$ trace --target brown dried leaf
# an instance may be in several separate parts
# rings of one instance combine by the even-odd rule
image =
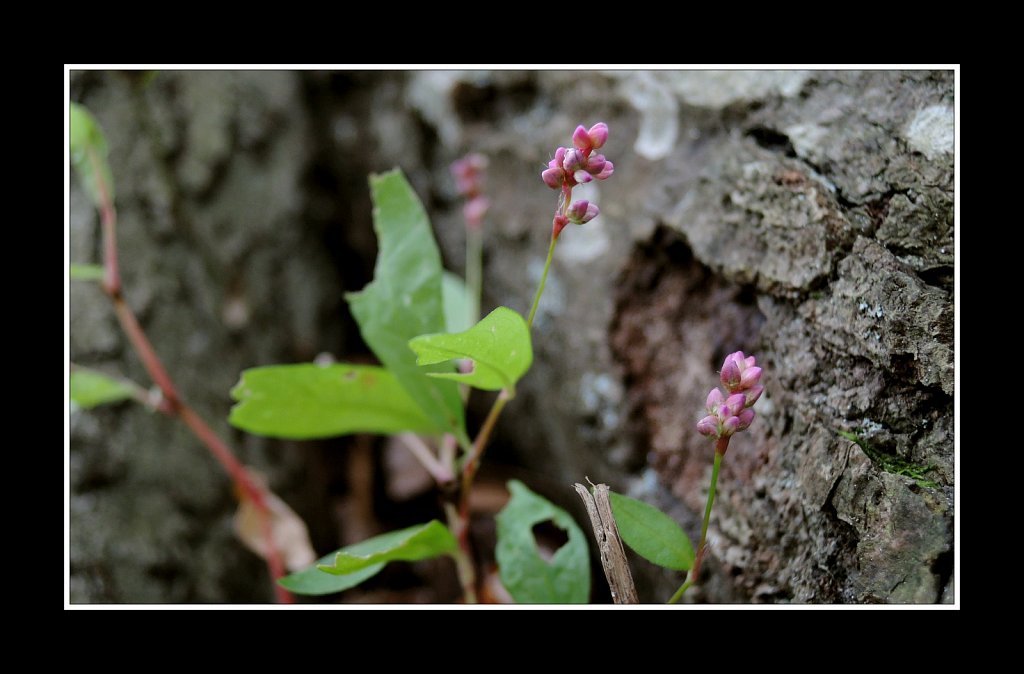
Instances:
[[[310,566],[316,561],[316,555],[311,542],[306,524],[284,501],[270,491],[264,491],[265,501],[270,511],[271,527],[274,546],[278,549],[283,562],[288,571],[294,572]],[[260,511],[251,500],[243,495],[234,519],[234,527],[236,535],[253,552],[266,559],[268,555],[267,541]]]

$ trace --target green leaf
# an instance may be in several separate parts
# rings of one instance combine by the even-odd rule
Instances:
[[[115,379],[91,370],[76,369],[70,373],[70,391],[71,401],[77,406],[87,409],[104,404],[116,402],[132,398],[135,390],[129,385]]]
[[[395,561],[417,561],[453,553],[457,548],[457,543],[454,537],[444,525],[435,519],[425,524],[383,534],[342,549],[337,552],[333,561],[318,563],[317,568],[332,575],[347,575],[374,565]]]
[[[470,373],[430,373],[432,377],[451,379],[485,390],[514,389],[515,384],[528,370],[532,362],[532,347],[529,328],[525,320],[516,312],[506,307],[498,307],[469,330],[454,334],[421,335],[410,341],[409,346],[417,355],[417,363],[421,365],[432,365],[454,359],[466,358],[472,360],[473,368]]]
[[[95,119],[84,106],[71,102],[69,112],[70,130],[69,135],[71,160],[82,182],[83,186],[95,205],[101,208],[104,195],[112,204],[114,197],[113,181],[107,158],[107,144],[103,133]]]
[[[296,364],[261,367],[245,370],[231,393],[237,402],[228,418],[232,425],[249,432],[274,437],[297,439],[328,437],[357,432],[387,434],[407,431],[429,433],[436,431],[435,425],[409,396],[390,372],[377,366]]]
[[[379,573],[387,564],[378,563],[344,575],[332,575],[319,569],[318,565],[332,563],[337,552],[322,557],[315,565],[284,577],[278,580],[279,585],[296,594],[309,595],[322,595],[342,592],[358,585]]]
[[[496,555],[503,585],[517,603],[587,603],[590,592],[590,568],[586,537],[569,514],[530,490],[521,482],[513,480],[507,484],[512,498],[497,517],[497,538]],[[568,541],[556,551],[550,562],[540,556],[532,529],[537,524],[549,520],[568,533]]]
[[[460,332],[468,329],[472,326],[473,321],[470,316],[471,306],[471,298],[467,286],[461,278],[450,272],[444,270],[442,278],[442,293],[444,305],[445,323],[445,328],[448,333]]]
[[[433,423],[437,432],[455,432],[460,438],[465,439],[464,416],[461,398],[455,383],[430,378],[416,365],[415,356],[408,348],[408,341],[417,335],[441,331],[446,327],[441,287],[442,271],[440,255],[422,205],[402,173],[398,169],[369,178],[374,202],[374,226],[378,238],[379,250],[373,281],[361,291],[346,296],[364,339],[379,359]],[[450,364],[434,371],[452,371]]]
[[[417,561],[452,553],[457,549],[457,542],[445,526],[435,519],[428,523],[393,532],[386,533],[343,548],[321,558],[311,567],[282,578],[278,581],[281,586],[297,594],[320,595],[341,592],[355,586],[377,574],[389,561]]]
[[[74,280],[91,281],[101,281],[104,277],[105,271],[103,267],[98,265],[84,264],[78,264],[72,263],[70,266],[70,279]]]
[[[662,567],[682,571],[690,569],[694,561],[694,550],[688,537],[674,520],[656,508],[644,502],[613,492],[608,492],[616,525],[623,540],[631,549],[644,558]]]

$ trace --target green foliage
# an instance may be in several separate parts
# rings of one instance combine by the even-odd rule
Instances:
[[[69,112],[70,124],[69,136],[70,142],[70,157],[86,191],[96,206],[101,208],[104,194],[111,203],[114,197],[113,181],[107,158],[107,144],[103,133],[96,120],[86,108],[76,103],[71,103]]]
[[[323,366],[312,364],[299,364],[261,367],[246,370],[231,393],[237,403],[231,412],[229,423],[243,430],[260,435],[292,439],[320,438],[358,432],[387,434],[408,431],[424,433],[437,432],[436,426],[410,397],[391,373],[379,367],[342,364]]]
[[[925,474],[934,469],[934,466],[923,466],[909,462],[897,456],[892,455],[877,449],[861,438],[856,433],[845,431],[837,431],[840,436],[856,444],[874,464],[886,472],[911,478],[915,480],[920,487],[937,488],[938,484],[933,481],[926,479]]]
[[[444,270],[442,278],[442,291],[445,319],[445,328],[448,333],[462,332],[469,329],[473,324],[474,318],[470,316],[473,309],[471,295],[464,281],[456,275]]]
[[[532,347],[529,328],[525,321],[517,312],[505,307],[498,307],[469,330],[455,334],[422,335],[410,341],[409,346],[417,355],[417,363],[421,365],[432,365],[455,359],[468,359],[472,361],[472,371],[468,373],[430,373],[434,377],[451,379],[485,390],[514,389],[515,384],[529,368],[532,362]]]
[[[446,527],[435,519],[428,523],[393,532],[386,533],[343,548],[320,559],[313,566],[280,579],[280,585],[297,594],[320,595],[339,592],[352,588],[375,575],[390,561],[417,561],[452,553],[458,548],[455,539]]]
[[[521,482],[513,480],[507,484],[512,496],[506,507],[497,516],[497,541],[496,553],[502,584],[518,603],[587,603],[590,591],[590,571],[588,551],[585,536],[569,514],[530,490]],[[569,541],[556,551],[550,563],[541,557],[531,529],[537,524],[549,520],[567,532]]]
[[[69,273],[70,279],[74,280],[89,281],[101,281],[104,277],[105,271],[103,267],[98,265],[84,264],[79,264],[71,263]]]
[[[76,369],[71,372],[70,379],[70,396],[73,404],[86,409],[109,403],[117,402],[132,398],[135,394],[132,386],[92,370]]]
[[[428,377],[416,364],[414,354],[408,349],[408,341],[419,335],[441,331],[446,327],[442,293],[442,270],[440,257],[425,210],[401,171],[397,170],[370,177],[374,203],[374,225],[378,239],[379,251],[373,281],[361,291],[347,296],[353,314],[360,327],[363,338],[379,359],[433,423],[437,432],[453,432],[465,440],[463,406],[455,383]],[[435,372],[451,372],[452,365],[434,367]]]
[[[352,588],[373,577],[385,567],[387,563],[378,563],[344,575],[333,575],[320,570],[319,565],[324,564],[328,565],[332,563],[337,553],[332,553],[323,557],[314,565],[308,568],[281,578],[277,581],[281,586],[294,593],[305,595],[323,595],[341,592]]]
[[[616,525],[623,541],[640,556],[660,566],[675,570],[686,571],[692,567],[695,555],[691,542],[678,524],[671,518],[653,506],[633,498],[610,491],[609,496]]]
[[[383,534],[338,551],[332,563],[318,564],[316,568],[333,575],[346,575],[376,564],[394,561],[417,561],[454,553],[457,549],[457,543],[454,537],[444,525],[435,519],[425,524]]]

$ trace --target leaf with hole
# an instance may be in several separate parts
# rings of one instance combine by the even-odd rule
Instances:
[[[449,530],[436,519],[424,524],[383,534],[339,550],[330,562],[317,564],[317,568],[324,572],[335,575],[346,575],[376,564],[394,561],[418,561],[454,553],[457,548],[457,542]]]
[[[70,266],[69,275],[71,280],[92,281],[101,281],[104,277],[105,271],[103,267],[98,265],[72,263]]]
[[[104,196],[112,202],[114,197],[113,181],[107,158],[107,145],[105,137],[97,121],[85,107],[76,103],[70,103],[69,122],[70,157],[84,188],[96,206],[101,208]]]
[[[422,433],[436,432],[437,428],[391,373],[380,367],[343,364],[322,366],[315,364],[297,364],[260,367],[245,370],[231,394],[238,403],[232,409],[229,420],[232,425],[249,432],[266,436],[293,439],[321,438],[353,433],[391,434],[407,431]]]
[[[109,376],[90,370],[75,368],[70,375],[70,392],[71,402],[81,408],[88,409],[104,404],[117,402],[133,398],[136,392],[132,385]]]
[[[432,365],[455,359],[468,359],[472,361],[472,370],[467,373],[430,373],[432,377],[450,379],[486,390],[514,389],[516,383],[529,369],[533,356],[529,327],[524,319],[516,312],[506,307],[498,307],[470,329],[461,333],[422,335],[409,341],[409,347],[416,353],[418,365]]]
[[[417,335],[441,331],[446,327],[442,291],[442,269],[440,255],[423,206],[402,173],[398,169],[370,178],[374,204],[374,226],[378,239],[379,251],[372,282],[361,291],[346,296],[364,339],[378,358],[433,423],[437,432],[452,432],[465,440],[463,405],[455,383],[428,377],[417,365],[415,355],[408,349],[408,341]],[[452,365],[434,367],[434,372],[452,372]]]
[[[519,481],[513,480],[507,484],[512,498],[497,517],[497,541],[496,552],[502,584],[517,603],[587,603],[590,592],[590,565],[586,537],[568,513],[532,491]],[[549,520],[568,534],[568,541],[556,551],[549,562],[540,555],[533,533],[533,526]]]
[[[609,497],[616,525],[623,541],[634,551],[642,557],[660,566],[671,569],[684,571],[690,569],[694,561],[694,550],[688,537],[674,520],[656,508],[639,500],[610,491]]]

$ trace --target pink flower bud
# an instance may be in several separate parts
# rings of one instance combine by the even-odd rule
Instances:
[[[745,408],[746,396],[741,393],[737,393],[730,396],[725,402],[725,406],[728,410],[730,416],[736,416]]]
[[[600,211],[596,204],[591,203],[586,200],[579,200],[570,205],[566,214],[570,222],[579,225],[585,224],[598,215]]]
[[[566,172],[571,174],[583,168],[585,164],[585,159],[583,153],[579,150],[573,148],[565,151],[562,162],[562,166]]]
[[[585,153],[589,153],[593,148],[593,142],[589,133],[585,127],[580,124],[576,129],[573,135],[573,142],[574,146]]]
[[[481,196],[476,196],[465,204],[463,208],[463,213],[465,221],[470,227],[481,228],[483,218],[490,206],[490,201],[487,197]]]
[[[609,131],[607,124],[600,122],[591,127],[587,133],[590,139],[591,145],[594,149],[600,149],[606,142],[608,137]]]
[[[749,427],[755,417],[755,412],[751,409],[743,409],[737,417],[739,424],[736,430],[743,430]]]
[[[737,430],[741,430],[741,421],[739,417],[735,416],[727,417],[722,424],[722,431],[720,437],[725,437],[733,435]]]
[[[729,356],[724,363],[721,372],[720,379],[722,383],[728,391],[732,392],[736,390],[740,384],[741,374],[740,370],[735,360],[731,360]]]
[[[745,406],[749,408],[757,401],[764,391],[764,387],[761,385],[757,385],[752,387],[745,392],[746,401]]]
[[[605,162],[600,172],[593,177],[599,180],[605,180],[613,174],[614,170],[614,164],[610,161],[605,161]]]
[[[487,157],[476,153],[472,153],[454,162],[451,166],[451,172],[456,181],[457,188],[462,195],[471,197],[480,193],[483,186],[484,173],[488,165]]]
[[[553,189],[559,189],[562,187],[564,180],[564,171],[560,168],[549,168],[542,172],[542,178],[546,185]]]
[[[713,413],[716,408],[724,402],[724,398],[721,392],[718,388],[714,388],[709,393],[706,400],[706,408],[709,413]]]
[[[711,437],[717,435],[718,431],[718,419],[714,416],[706,416],[697,423],[697,428],[698,432],[705,436]]]
[[[590,174],[599,174],[602,170],[607,162],[606,158],[602,155],[593,155],[587,160],[586,169]]]
[[[758,367],[747,367],[747,369],[743,370],[741,376],[739,385],[741,389],[747,389],[758,383],[761,377],[762,369]]]
[[[573,173],[573,179],[578,183],[583,183],[583,184],[591,182],[593,180],[593,176],[585,170],[578,170]]]
[[[562,147],[558,147],[555,154],[553,160],[549,163],[549,167],[560,167],[563,165],[565,156],[568,148]]]

